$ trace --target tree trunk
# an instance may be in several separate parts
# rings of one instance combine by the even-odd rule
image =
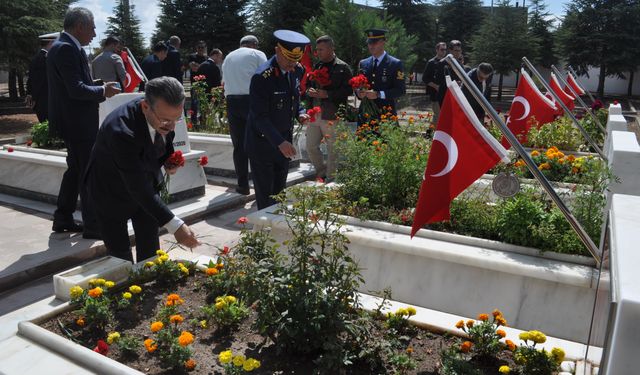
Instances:
[[[501,101],[502,100],[502,96],[503,80],[503,75],[504,74],[500,73],[499,84],[498,90],[497,101]]]
[[[18,101],[17,88],[16,84],[17,74],[17,70],[14,68],[10,68],[9,73],[9,80],[8,84],[9,84],[8,90],[9,88],[9,93],[10,101]]]
[[[606,66],[603,62],[600,67],[599,79],[598,84],[597,91],[600,98],[604,97],[604,87],[606,75],[605,74],[606,70]]]
[[[627,94],[629,98],[630,97],[633,95],[633,87],[634,73],[636,73],[632,70],[631,70],[629,75],[628,90]]]
[[[26,93],[25,90],[24,79],[24,75],[22,71],[18,72],[17,74],[18,88],[18,92],[20,97],[25,97]]]

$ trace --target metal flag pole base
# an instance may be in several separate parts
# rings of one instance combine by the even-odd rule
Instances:
[[[576,80],[578,76],[574,70],[569,64],[567,67],[570,72],[574,77]],[[595,99],[589,91],[585,89],[585,91],[593,103],[594,101],[595,103]]]
[[[548,180],[542,173],[526,151],[495,110],[467,75],[454,57],[450,54],[445,57],[447,62],[466,86],[475,99],[484,109],[498,126],[502,133],[510,144],[515,152],[520,156],[527,166],[529,170],[540,183],[544,189],[562,213],[596,262],[596,266],[600,267],[601,260],[599,250],[580,223],[572,214],[568,208],[555,191]]]
[[[603,126],[590,108],[586,104],[574,88],[570,85],[568,83],[564,78],[559,71],[554,65],[550,65],[552,69],[560,80],[562,84],[569,88],[574,96],[585,109],[585,110],[593,119],[600,129],[605,135],[607,134],[606,130]]]
[[[603,160],[608,161],[607,158],[603,152],[578,121],[574,114],[569,109],[561,100],[557,93],[551,89],[551,88],[538,71],[537,71],[526,57],[523,57],[522,60],[525,64],[532,72],[544,86],[548,93],[552,95],[557,105],[559,105],[569,117],[570,117],[574,124],[579,130],[590,145],[599,155]]]

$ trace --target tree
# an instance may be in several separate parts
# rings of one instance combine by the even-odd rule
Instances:
[[[535,58],[531,57],[534,64],[542,66],[549,69],[551,65],[556,64],[558,60],[554,50],[554,36],[550,29],[553,27],[553,21],[549,18],[550,13],[546,11],[546,5],[543,0],[532,0],[530,6],[529,21],[529,25],[528,29],[531,36],[537,41]]]
[[[442,30],[440,34],[443,40],[447,42],[454,39],[460,40],[463,44],[463,49],[467,49],[471,50],[473,47],[469,48],[471,40],[474,35],[479,29],[485,16],[481,8],[481,0],[438,0],[437,4],[440,6],[440,12],[438,18],[439,29]],[[493,38],[497,37],[494,34]]]
[[[604,95],[605,77],[610,76],[624,77],[623,73],[637,66],[638,53],[637,28],[634,35],[629,22],[637,22],[638,7],[637,0],[576,0],[567,6],[567,12],[558,33],[560,52],[568,63],[580,74],[587,74],[590,66],[599,67],[599,78],[597,90],[599,97]]]
[[[124,46],[128,47],[131,52],[139,62],[147,55],[147,50],[144,46],[143,37],[140,31],[140,20],[134,15],[135,6],[130,4],[129,0],[118,0],[116,5],[113,10],[113,16],[108,17],[107,24],[107,34],[117,36],[121,41]]]
[[[238,48],[240,39],[246,34],[247,5],[250,0],[221,0],[217,1],[201,0],[159,0],[160,14],[156,24],[156,30],[152,38],[152,43],[159,41],[166,41],[171,35],[178,35],[182,41],[181,49],[185,52],[193,52],[198,41],[204,40],[209,48],[219,48],[225,53]]]
[[[22,76],[26,71],[31,59],[39,49],[38,35],[54,32],[62,29],[64,14],[72,0],[21,0],[19,1],[0,1],[0,69],[9,71],[9,92],[11,100],[18,100],[18,91],[17,83],[22,81]],[[24,90],[21,86],[20,95],[24,94]]]
[[[322,0],[320,15],[311,19],[304,24],[304,34],[313,39],[325,34],[329,35],[334,39],[336,48],[336,55],[353,67],[355,73],[359,61],[369,55],[366,44],[366,28],[380,27],[388,29],[386,47],[387,52],[403,61],[406,70],[413,65],[417,59],[415,51],[416,38],[407,34],[401,21],[380,12],[355,5],[348,0]]]
[[[518,71],[521,65],[521,57],[530,55],[534,51],[537,40],[528,34],[527,25],[527,16],[525,8],[511,7],[509,0],[502,0],[490,15],[486,17],[477,33],[472,39],[471,45],[473,50],[472,58],[475,63],[488,62],[494,67],[494,71],[500,75],[498,90],[498,100],[501,100],[502,94],[503,75]]]

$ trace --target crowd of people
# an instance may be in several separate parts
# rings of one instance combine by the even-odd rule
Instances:
[[[183,78],[188,70],[192,84],[196,76],[202,76],[209,90],[223,85],[237,181],[236,192],[249,195],[249,165],[259,210],[274,204],[273,196],[284,189],[291,159],[299,153],[293,142],[295,120],[306,126],[306,148],[319,180],[333,180],[336,171],[335,122],[339,108],[346,105],[353,94],[363,102],[372,102],[382,112],[397,112],[397,100],[406,93],[405,80],[415,81],[414,72],[405,77],[403,62],[386,51],[387,30],[375,28],[366,31],[366,42],[370,55],[359,62],[357,74],[366,77],[367,85],[353,89],[352,80],[354,74],[351,67],[337,56],[334,39],[328,34],[315,39],[316,64],[305,69],[301,64],[305,49],[311,42],[305,35],[289,30],[274,31],[276,43],[274,54],[269,58],[259,48],[259,39],[250,34],[239,40],[239,46],[225,57],[221,50],[214,48],[208,50],[205,41],[196,42],[196,51],[183,60],[180,54],[181,38],[172,35],[167,42],[158,42],[142,61],[141,68],[146,78],[139,87],[145,96],[120,106],[98,124],[98,104],[121,92],[130,82],[121,53],[123,46],[118,37],[110,36],[102,42],[102,52],[89,61],[84,49],[96,35],[92,12],[77,6],[66,13],[63,32],[40,37],[42,49],[35,57],[29,72],[27,101],[37,113],[39,121],[48,120],[51,134],[61,137],[67,149],[67,168],[61,185],[53,225],[54,232],[82,232],[84,238],[103,239],[111,255],[132,260],[126,220],[132,220],[136,238],[138,262],[150,256],[159,248],[158,229],[163,226],[179,243],[192,248],[199,244],[195,233],[168,209],[159,194],[163,166],[166,173],[173,174],[177,168],[167,162],[173,151],[174,128],[184,113],[185,96]],[[449,52],[462,63],[462,44],[454,39],[448,46],[443,42],[436,44],[436,56],[429,60],[422,77],[436,118],[446,91],[445,76],[458,80],[443,58]],[[492,65],[483,63],[466,73],[488,98],[490,94]],[[195,125],[199,120],[197,95],[191,92],[191,120]],[[83,226],[72,220],[79,194],[81,201]],[[319,117],[308,116],[303,100],[311,107],[320,108]],[[485,115],[477,102],[471,101],[478,117]],[[326,141],[328,153],[327,162],[319,147]]]

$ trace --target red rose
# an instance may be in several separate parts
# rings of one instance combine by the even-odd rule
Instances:
[[[12,152],[14,152],[14,148],[12,147],[7,147],[7,151],[11,153]]]
[[[107,343],[100,339],[100,341],[99,339],[96,346],[93,350],[98,353],[106,356],[109,350],[109,347]]]
[[[247,223],[248,221],[247,217],[243,216],[244,217],[240,217],[237,222],[239,224],[243,224],[243,225]]]
[[[176,151],[166,160],[165,165],[166,167],[170,168],[183,167],[185,163],[185,159],[182,153],[183,152],[179,150],[177,151]]]
[[[229,254],[230,250],[231,249],[227,246],[224,246],[222,252],[223,255],[225,255]]]
[[[206,166],[208,163],[208,158],[207,156],[203,156],[199,158],[199,165],[202,166]]]

